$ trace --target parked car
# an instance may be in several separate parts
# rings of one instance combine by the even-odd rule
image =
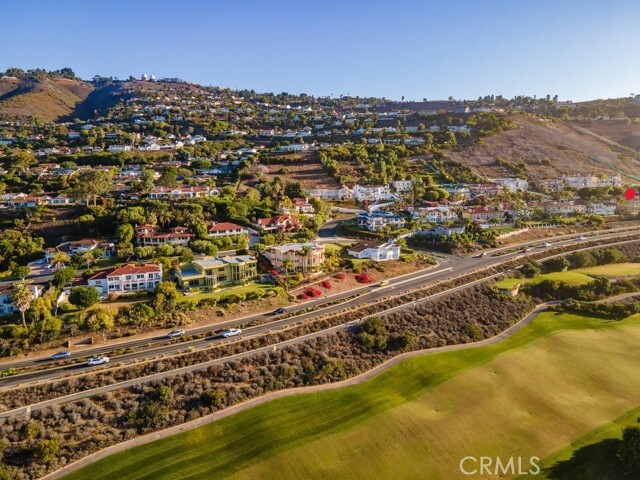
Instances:
[[[185,330],[183,329],[176,329],[178,330],[174,330],[167,334],[167,337],[171,339],[178,337],[181,337],[185,335]]]
[[[239,329],[235,328],[230,328],[232,329],[224,330],[221,334],[222,338],[226,338],[239,335],[243,332]]]
[[[55,354],[50,357],[53,360],[58,360],[70,357],[71,355],[69,351],[61,351]]]
[[[109,363],[110,360],[109,357],[103,356],[94,356],[89,359],[87,363],[88,366],[92,366],[104,364]]]

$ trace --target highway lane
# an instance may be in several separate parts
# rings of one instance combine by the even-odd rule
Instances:
[[[298,311],[315,304],[320,309],[291,317],[277,318],[264,324],[244,329],[243,336],[259,334],[311,319],[323,314],[335,313],[346,308],[373,302],[389,295],[394,295],[423,286],[426,284],[449,279],[455,276],[465,274],[480,268],[495,266],[524,254],[516,252],[498,256],[482,258],[464,257],[460,258],[454,257],[429,270],[422,270],[389,280],[389,285],[384,287],[373,285],[364,287],[313,302],[307,302],[288,311]],[[146,347],[151,343],[154,348],[119,355],[112,358],[112,363],[129,363],[146,359],[183,352],[190,348],[198,349],[206,348],[226,340],[210,336],[188,341],[172,341],[163,336],[155,337],[97,347],[78,352],[75,356],[81,358],[129,348]],[[49,380],[72,374],[85,372],[96,367],[88,367],[85,363],[68,365],[44,359],[31,359],[3,364],[2,368],[21,368],[21,366],[40,366],[44,369],[0,379],[0,387],[8,387],[19,384],[39,380]],[[189,330],[187,336],[209,334],[216,329],[241,326],[256,320],[265,321],[265,313],[212,325],[208,325]],[[580,242],[574,238],[567,238],[556,242],[555,247]],[[353,296],[358,291],[359,296],[335,305],[321,307],[328,302],[332,302]],[[615,238],[619,233],[608,233],[597,237],[601,239]],[[530,254],[537,253],[543,249],[536,248]],[[539,240],[532,244],[540,244]]]
[[[115,350],[123,350],[148,346],[150,343],[159,345],[173,343],[164,333],[159,335],[133,340],[125,340],[111,344],[82,349],[72,353],[72,358],[78,357],[82,358],[101,354]],[[202,326],[186,330],[186,337],[197,335],[221,329],[241,326],[257,321],[262,321],[278,317],[283,317],[283,315],[273,315],[273,310],[268,312],[261,312],[257,314]],[[368,285],[337,294],[335,294],[286,307],[286,318],[291,319],[292,314],[311,307],[321,307],[325,305],[346,299],[355,295],[370,292],[376,285]],[[48,356],[44,358],[31,358],[22,360],[0,363],[0,369],[16,368],[16,369],[34,366],[46,366],[59,365],[64,362],[51,360]],[[443,261],[440,265],[421,270],[390,279],[390,285],[402,282],[408,279],[423,278],[423,275],[443,270],[448,271],[446,264]],[[380,290],[388,291],[390,287],[376,287]]]

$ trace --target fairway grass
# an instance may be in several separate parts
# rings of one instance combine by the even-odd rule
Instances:
[[[66,477],[70,479],[203,479],[226,478],[364,479],[395,478],[438,479],[475,478],[458,473],[459,460],[467,455],[547,457],[601,425],[609,423],[640,403],[640,315],[616,323],[573,315],[545,312],[524,328],[496,345],[420,356],[405,361],[364,383],[341,389],[287,397],[268,402],[207,425],[107,457]]]
[[[572,271],[588,275],[611,276],[640,275],[640,263],[619,263],[617,264],[610,264],[574,270]]]
[[[538,283],[545,280],[561,281],[571,285],[582,285],[591,282],[594,276],[617,276],[640,275],[640,263],[620,263],[565,271],[561,272],[555,272],[539,275],[534,278],[506,278],[495,284],[496,288],[507,289],[513,289],[517,284],[532,283]]]

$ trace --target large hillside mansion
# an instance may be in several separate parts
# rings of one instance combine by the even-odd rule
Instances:
[[[143,224],[135,227],[135,236],[139,244],[143,246],[156,246],[162,244],[169,244],[187,246],[196,236],[194,233],[190,232],[188,228],[180,226],[174,227],[170,229],[167,232],[159,231],[159,227],[156,225]]]
[[[146,264],[138,266],[133,264],[128,264],[123,266],[100,271],[88,279],[88,285],[96,288],[101,295],[106,295],[110,293],[125,293],[144,290],[153,291],[163,279],[162,265],[156,264]]]
[[[312,271],[321,269],[325,260],[325,246],[314,242],[307,243],[294,243],[267,247],[264,252],[264,256],[269,260],[274,268],[279,270],[288,264],[297,271],[308,270]]]
[[[189,289],[206,287],[215,288],[219,286],[243,283],[257,277],[257,261],[253,256],[245,255],[238,255],[236,256],[227,256],[218,258],[206,257],[181,266],[177,273],[177,279],[180,287],[187,290]]]

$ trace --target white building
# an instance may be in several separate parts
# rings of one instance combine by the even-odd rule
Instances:
[[[393,201],[400,199],[397,195],[391,192],[388,186],[361,186],[356,184],[353,189],[353,198],[359,201],[366,200],[374,201],[378,200]]]
[[[345,186],[332,188],[328,187],[322,187],[304,190],[309,197],[318,198],[322,200],[337,201],[342,200],[349,199],[353,198],[353,190]]]
[[[88,285],[97,289],[101,295],[106,295],[109,293],[124,293],[143,290],[152,291],[161,282],[163,277],[161,265],[151,264],[147,264],[139,266],[132,264],[128,264],[121,267],[101,271],[94,275],[88,279]]]
[[[501,186],[511,192],[524,191],[529,190],[529,181],[517,178],[495,178],[490,180],[491,182]]]
[[[410,180],[398,180],[400,181],[395,181],[391,182],[392,187],[393,187],[396,192],[408,192],[412,190],[413,186],[413,182]]]
[[[309,150],[309,144],[303,143],[301,144],[292,144],[279,147],[277,151],[280,152],[298,152],[305,151]]]
[[[132,147],[128,145],[110,145],[107,150],[110,152],[114,153],[123,152],[128,152],[132,150]]]
[[[391,242],[381,242],[365,241],[348,248],[347,253],[359,259],[370,259],[377,262],[389,260],[398,260],[400,257],[400,253],[401,247]]]
[[[196,186],[192,186],[188,187],[164,188],[156,188],[149,193],[149,198],[154,199],[181,199],[217,196],[220,194],[220,190],[214,187]]]
[[[248,235],[249,231],[245,227],[229,222],[206,222],[208,236],[216,238],[221,237],[227,237],[243,235]]]
[[[19,313],[19,310],[13,301],[12,297],[14,289],[14,286],[7,285],[0,287],[0,315],[9,315]],[[37,284],[26,284],[26,287],[30,289],[34,299],[40,297],[44,290],[44,286]]]
[[[371,231],[377,231],[385,227],[396,228],[403,228],[406,222],[403,216],[387,211],[380,210],[359,215],[358,220],[358,227],[364,229]]]
[[[454,221],[458,219],[458,214],[447,205],[442,205],[435,207],[424,207],[416,209],[412,213],[412,217],[426,223],[443,223],[449,221]]]
[[[587,205],[586,209],[586,213],[590,214],[603,215],[601,216],[614,215],[616,212],[617,204],[613,202],[599,202],[593,203]]]
[[[590,187],[599,187],[620,186],[622,182],[620,175],[607,176],[585,175],[569,175],[571,176],[564,175],[562,178],[567,187],[576,189]]]
[[[109,258],[114,250],[115,246],[112,242],[91,238],[80,239],[82,240],[64,242],[54,247],[50,247],[45,250],[45,260],[50,263],[55,256],[60,253],[64,253],[70,256],[98,250],[102,252],[101,257],[104,258]]]

